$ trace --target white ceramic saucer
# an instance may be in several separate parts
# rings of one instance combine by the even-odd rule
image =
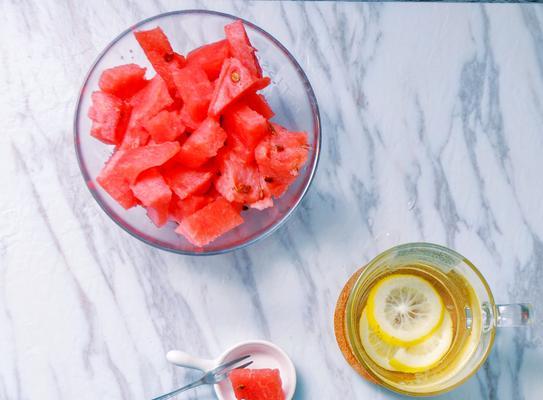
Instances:
[[[195,357],[182,351],[174,350],[167,353],[166,357],[169,362],[179,366],[208,371],[227,361],[249,354],[253,363],[249,368],[265,368],[278,369],[280,373],[286,400],[291,400],[294,394],[296,386],[296,373],[293,363],[284,351],[272,343],[265,341],[249,341],[239,343],[227,350],[217,358],[212,360]],[[218,384],[214,385],[215,392],[219,400],[236,400],[229,381],[225,380]]]

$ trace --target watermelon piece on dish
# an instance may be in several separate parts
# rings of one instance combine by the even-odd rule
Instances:
[[[233,57],[237,58],[250,72],[254,76],[258,78],[262,77],[262,70],[256,57],[256,50],[252,46],[249,39],[242,21],[238,20],[225,26],[224,29],[228,43],[229,43],[230,51]]]
[[[164,80],[171,94],[175,94],[176,88],[172,73],[185,65],[185,58],[174,52],[167,37],[160,27],[158,27],[150,30],[134,32],[135,37],[158,75]]]
[[[147,82],[144,77],[145,75],[146,69],[135,64],[126,64],[117,66],[104,70],[101,75],[99,81],[99,86],[102,91],[113,95],[123,99],[127,99],[144,87]]]
[[[198,65],[204,70],[210,80],[213,81],[219,76],[223,62],[229,55],[229,45],[227,40],[223,40],[205,45],[193,50],[187,54],[187,65]]]
[[[176,158],[182,164],[188,167],[196,168],[201,166],[212,157],[216,156],[219,149],[224,146],[224,143],[227,138],[227,134],[221,127],[217,121],[211,118],[207,118],[202,123],[188,138],[184,143]]]
[[[185,67],[176,71],[173,75],[177,90],[183,101],[184,107],[193,120],[201,122],[207,116],[207,112],[213,92],[213,87],[206,73],[200,65],[194,64],[190,64]]]
[[[254,93],[248,93],[242,100],[253,110],[261,114],[264,118],[268,119],[272,118],[275,114],[267,102],[265,98],[262,94]]]
[[[209,189],[213,175],[213,173],[209,171],[202,171],[192,170],[182,167],[177,167],[164,172],[167,181],[170,187],[178,197],[182,200],[193,194],[200,194],[204,193]]]
[[[285,396],[282,387],[282,383],[279,370],[275,369],[253,369],[242,368],[232,370],[229,374],[229,376],[236,399],[241,400],[285,400]]]
[[[130,99],[129,103],[132,107],[127,129],[120,148],[135,148],[146,144],[149,138],[149,133],[141,127],[143,123],[156,115],[162,110],[170,106],[174,102],[168,91],[165,82],[161,77],[157,75],[141,90]]]
[[[122,139],[124,131],[123,121],[125,116],[129,113],[129,107],[120,99],[113,95],[99,91],[96,91],[91,94],[92,104],[88,111],[88,117],[92,120],[91,135],[97,139],[107,144],[119,144]]]
[[[199,247],[205,246],[220,236],[233,229],[243,223],[243,219],[237,209],[222,197],[218,197],[217,199],[189,216],[183,219],[176,230],[176,232],[182,235],[191,243]]]
[[[272,134],[268,135],[255,149],[255,158],[261,173],[269,183],[284,183],[288,184],[294,180],[298,175],[300,170],[307,159],[309,150],[307,135],[305,132],[290,132],[283,127],[271,122]]]
[[[152,168],[141,173],[134,184],[130,187],[136,198],[140,200],[141,204],[146,207],[148,215],[153,222],[157,227],[161,227],[167,222],[169,214],[169,205],[172,197],[172,193],[169,187],[157,168]]]
[[[167,142],[154,145],[149,145],[128,150],[124,154],[115,167],[116,172],[123,177],[130,184],[134,183],[139,174],[144,171],[151,168],[163,165],[167,161],[173,157],[180,150],[180,144],[177,142]]]
[[[270,82],[269,78],[257,78],[251,74],[249,70],[238,60],[234,58],[229,58],[224,61],[209,107],[209,115],[214,116],[218,116],[224,109],[246,93],[255,92],[267,86]]]
[[[237,137],[252,151],[265,135],[269,133],[268,121],[261,115],[243,103],[227,109],[223,115],[223,119],[225,128],[228,133]]]
[[[170,204],[170,218],[175,221],[179,223],[184,219],[214,201],[216,197],[207,195],[193,195],[181,200],[176,195]]]
[[[155,143],[161,143],[178,139],[185,131],[185,126],[182,122],[178,112],[163,110],[149,120],[143,122],[142,124],[149,134]]]
[[[129,184],[122,175],[118,173],[118,166],[119,162],[126,152],[126,150],[117,150],[110,158],[100,172],[96,179],[96,180],[105,191],[124,208],[128,209],[136,205],[137,202],[130,188]]]

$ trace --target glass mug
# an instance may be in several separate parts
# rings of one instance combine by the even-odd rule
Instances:
[[[380,254],[366,265],[354,284],[349,294],[345,311],[345,326],[347,342],[357,362],[378,384],[399,393],[415,396],[426,396],[444,393],[460,385],[475,373],[488,357],[494,341],[496,328],[522,326],[529,324],[532,312],[530,304],[518,304],[496,305],[487,282],[471,262],[453,250],[437,245],[426,243],[409,243],[392,248]],[[375,283],[392,274],[402,274],[417,275],[432,283],[452,320],[452,342],[446,353],[437,364],[425,371],[406,373],[383,368],[368,355],[362,343],[361,334],[361,317],[371,289]]]

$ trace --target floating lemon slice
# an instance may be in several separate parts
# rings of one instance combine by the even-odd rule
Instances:
[[[383,368],[392,371],[398,370],[391,365],[389,360],[394,356],[398,349],[398,347],[389,344],[381,340],[379,336],[372,330],[368,323],[366,308],[364,309],[361,316],[359,326],[360,336],[362,344],[368,356],[377,364]]]
[[[434,367],[440,361],[450,348],[453,337],[453,327],[451,318],[449,312],[445,310],[444,318],[442,323],[437,331],[424,341],[416,345],[407,347],[398,348],[389,361],[390,366],[394,368],[398,371],[412,373],[420,372],[428,370]]]
[[[381,339],[391,345],[400,346],[411,346],[422,342],[432,335],[439,327],[444,317],[444,308],[442,300],[438,293],[428,281],[415,275],[395,274],[387,277],[378,282],[371,290],[367,302],[367,318],[370,326]]]

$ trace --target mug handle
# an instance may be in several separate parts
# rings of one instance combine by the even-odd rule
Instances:
[[[500,304],[496,305],[496,327],[519,327],[531,324],[533,317],[533,308],[531,304],[527,303],[521,303],[517,304]]]

